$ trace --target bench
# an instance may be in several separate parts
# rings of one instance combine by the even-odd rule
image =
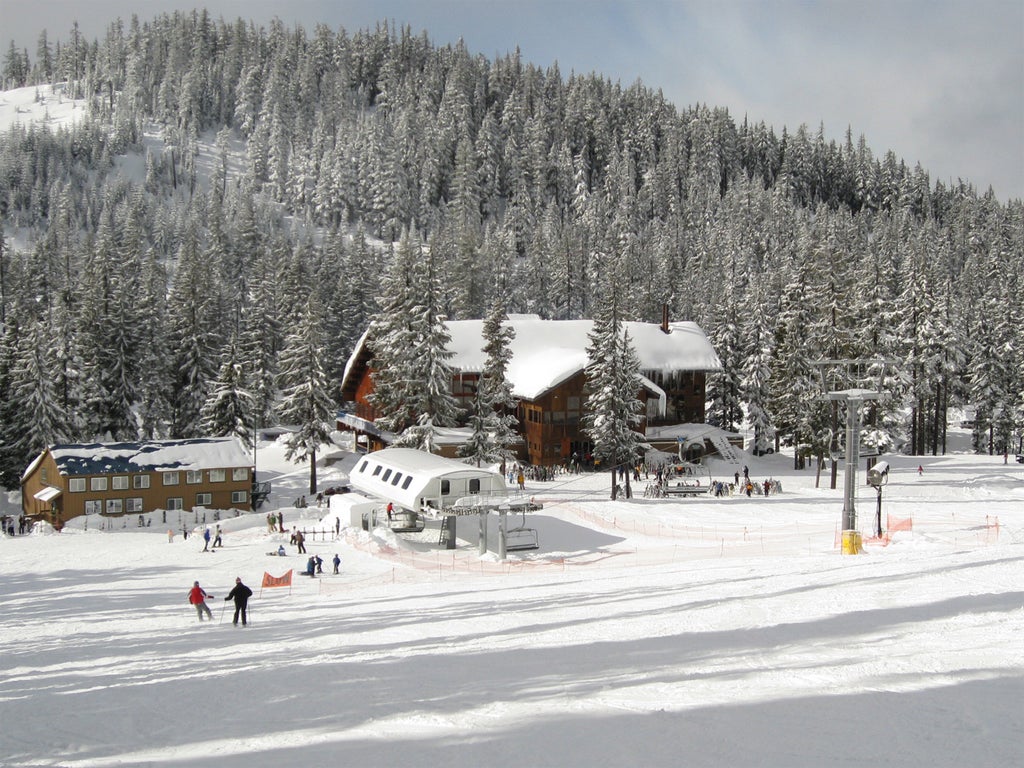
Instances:
[[[711,486],[705,486],[678,484],[674,485],[670,483],[664,486],[663,493],[667,496],[695,496],[708,494]]]

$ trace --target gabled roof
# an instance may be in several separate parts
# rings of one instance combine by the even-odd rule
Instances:
[[[149,472],[246,467],[252,466],[252,459],[236,438],[225,437],[124,443],[102,443],[54,445],[49,449],[61,475],[87,475],[126,472]]]
[[[585,369],[588,362],[586,351],[593,320],[546,321],[536,315],[510,315],[506,324],[516,332],[510,345],[511,357],[507,373],[515,397],[532,401]],[[703,330],[694,322],[676,322],[668,324],[668,334],[657,323],[623,322],[645,372],[716,371],[721,369],[721,363]],[[486,358],[483,348],[483,320],[446,321],[451,340],[448,350],[454,353],[448,364],[458,373],[478,373],[482,371]],[[366,333],[360,339],[347,365],[343,388],[355,386],[348,380],[368,357]]]

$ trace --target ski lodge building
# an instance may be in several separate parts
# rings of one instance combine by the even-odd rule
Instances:
[[[591,453],[592,445],[580,426],[585,400],[588,335],[594,323],[590,320],[550,321],[535,315],[510,315],[507,322],[515,332],[507,375],[519,404],[517,413],[522,441],[518,451],[519,459],[533,465],[559,465],[575,454],[582,459]],[[706,373],[721,370],[721,362],[702,329],[693,322],[669,322],[666,309],[661,323],[623,322],[641,362],[642,388],[638,396],[646,404],[639,430],[652,446],[675,452],[678,438],[672,430],[680,425],[705,423]],[[361,448],[371,451],[387,446],[395,437],[376,428],[376,414],[367,397],[373,392],[372,351],[365,331],[347,363],[342,384],[343,407],[338,416],[338,428],[355,432]],[[447,321],[446,326],[451,338],[452,395],[462,402],[467,416],[486,358],[483,349],[483,320]],[[441,455],[452,456],[466,435],[464,429],[442,445]]]
[[[190,510],[196,507],[250,511],[253,482],[253,459],[234,437],[183,440],[55,445],[43,451],[28,467],[21,478],[22,508],[26,518],[48,521],[59,530],[68,519],[87,514],[100,514],[111,517],[147,513],[157,510]]]

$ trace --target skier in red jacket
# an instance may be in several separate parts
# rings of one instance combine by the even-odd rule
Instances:
[[[208,619],[212,620],[212,614],[205,601],[208,598],[212,599],[213,595],[208,595],[200,586],[199,582],[195,580],[193,588],[189,591],[189,602],[195,606],[199,620],[202,621],[204,611]]]

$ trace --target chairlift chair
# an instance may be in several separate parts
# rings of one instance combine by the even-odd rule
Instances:
[[[426,524],[415,511],[401,510],[392,512],[392,517],[388,521],[388,527],[391,531],[398,532],[422,532]]]
[[[519,551],[539,549],[539,538],[537,530],[526,526],[525,509],[522,514],[523,522],[521,526],[507,530],[505,534],[505,547],[506,551]]]

